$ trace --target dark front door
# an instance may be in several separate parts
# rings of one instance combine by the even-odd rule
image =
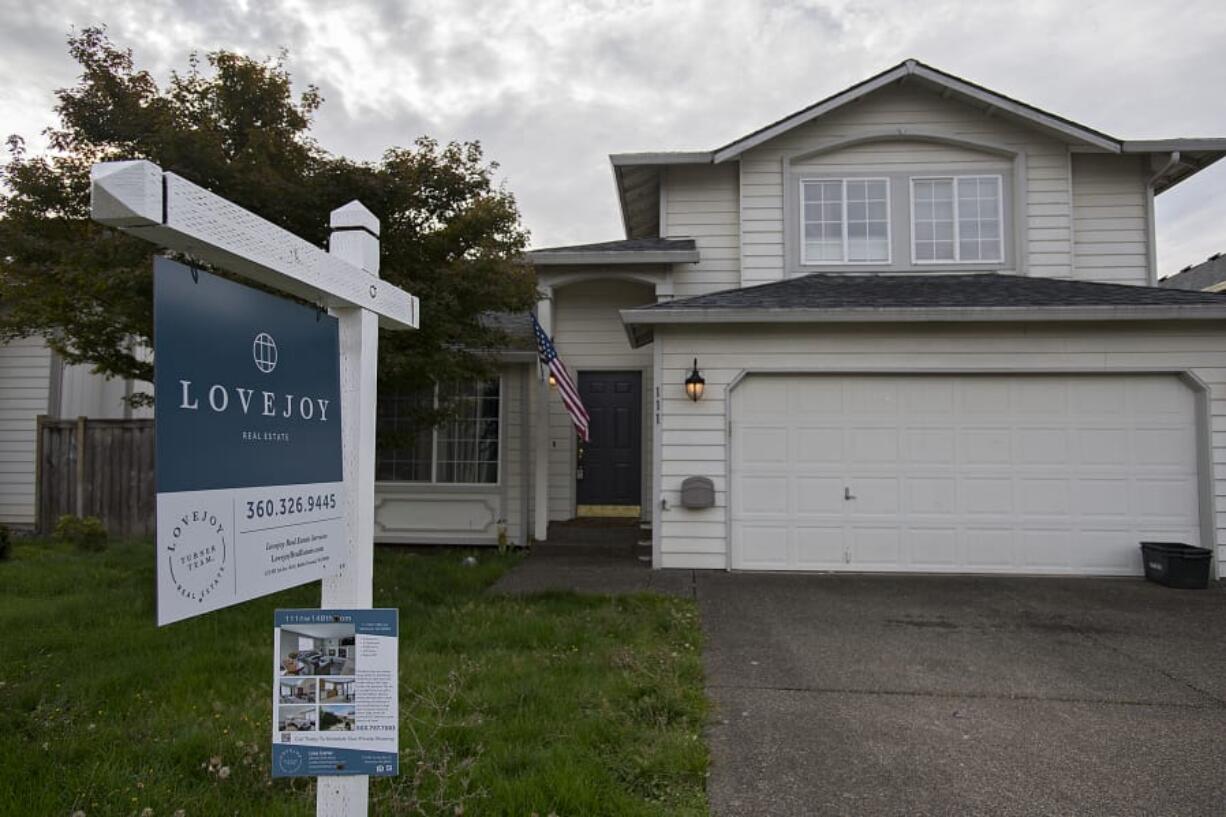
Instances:
[[[579,443],[577,504],[581,506],[639,506],[641,489],[642,417],[641,373],[636,371],[618,372],[580,371],[578,384],[580,395],[590,416],[590,443]]]

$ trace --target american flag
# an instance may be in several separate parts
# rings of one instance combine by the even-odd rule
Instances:
[[[589,442],[590,417],[582,402],[577,388],[564,364],[558,356],[556,348],[533,314],[532,321],[537,343],[540,361],[548,370],[555,380],[560,394],[578,435],[585,442]]]

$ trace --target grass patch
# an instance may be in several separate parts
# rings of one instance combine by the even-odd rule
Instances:
[[[483,592],[517,557],[480,552],[477,567],[462,565],[463,552],[447,551],[429,556],[382,548],[376,551],[375,605],[401,608],[401,776],[372,783],[372,814],[448,815],[704,815],[707,753],[700,735],[705,716],[696,608],[690,601],[647,595],[604,597],[557,593],[512,599]],[[4,633],[0,678],[0,815],[140,815],[147,807],[155,815],[313,815],[313,782],[270,779],[272,613],[275,608],[318,606],[319,585],[306,586],[159,629],[154,624],[154,557],[150,542],[117,543],[104,553],[81,553],[63,543],[15,542],[12,561],[0,563],[0,632]]]

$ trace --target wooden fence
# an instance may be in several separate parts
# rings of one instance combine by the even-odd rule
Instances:
[[[116,536],[151,536],[155,531],[154,420],[102,420],[96,419],[58,420],[42,416],[38,418],[36,460],[37,522],[40,533],[51,533],[60,515],[96,516],[102,520],[110,534]]]

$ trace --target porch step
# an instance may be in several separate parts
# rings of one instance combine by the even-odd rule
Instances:
[[[634,548],[639,540],[639,520],[634,518],[591,518],[581,517],[573,520],[549,522],[547,543],[554,544],[623,546],[629,549]]]

